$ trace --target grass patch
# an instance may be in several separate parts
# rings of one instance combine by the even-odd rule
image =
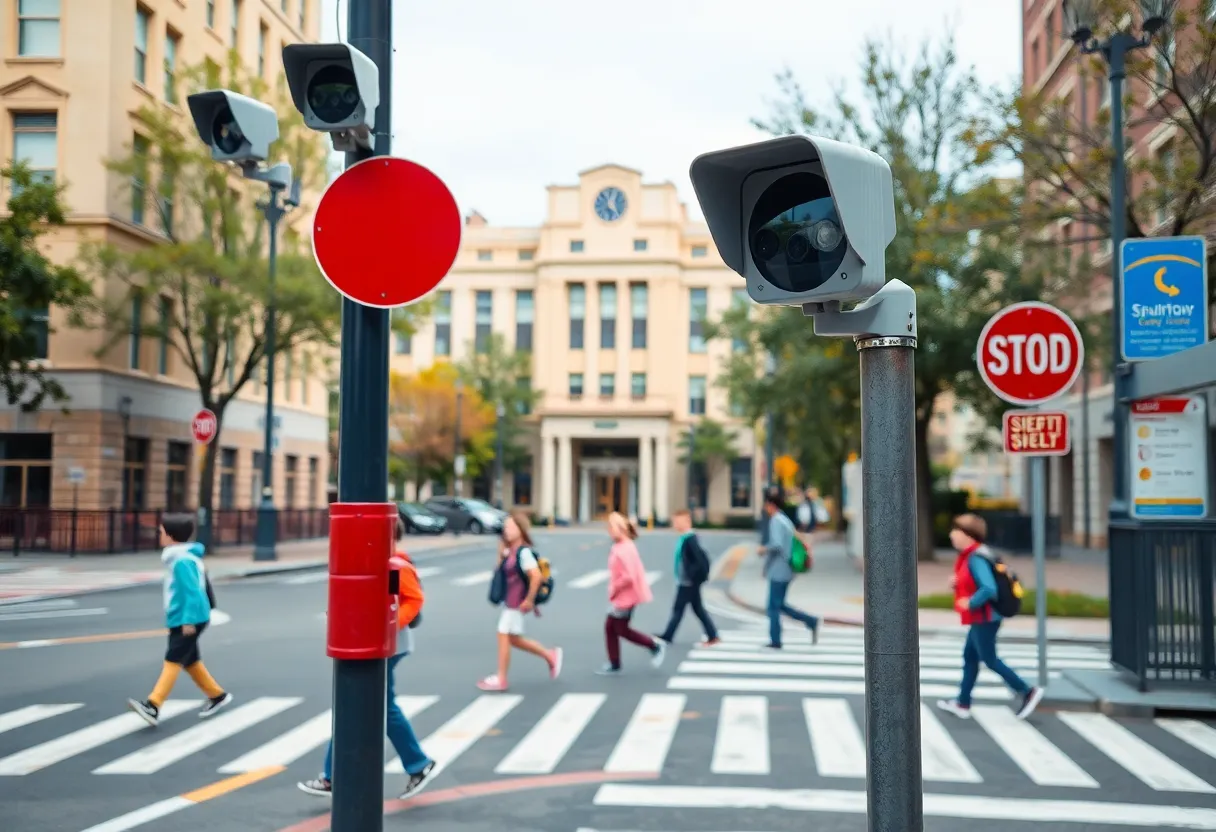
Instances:
[[[1054,617],[1088,618],[1099,619],[1109,618],[1109,599],[1074,592],[1047,590],[1047,615]],[[919,596],[918,606],[923,609],[933,609],[954,610],[954,595],[946,593],[933,593]],[[1035,615],[1036,595],[1034,590],[1026,590],[1018,617]]]

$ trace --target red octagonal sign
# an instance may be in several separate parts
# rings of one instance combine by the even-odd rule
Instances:
[[[329,283],[346,298],[369,307],[392,308],[407,305],[422,299],[436,287],[450,269],[458,253],[462,227],[458,205],[445,184],[428,169],[407,160],[391,157],[373,157],[349,167],[327,187],[316,210],[312,239],[313,250],[318,266]]]
[[[218,430],[218,419],[212,411],[204,408],[196,413],[192,421],[192,431],[194,439],[199,443],[204,444],[210,443],[216,435]]]
[[[1083,363],[1084,347],[1079,331],[1071,319],[1057,308],[1040,302],[1023,302],[1004,308],[989,320],[980,334],[976,356],[981,377],[997,396],[1015,405],[1037,405],[1065,393],[1078,378]]]

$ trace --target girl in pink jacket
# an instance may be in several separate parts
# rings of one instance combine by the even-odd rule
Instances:
[[[638,535],[637,526],[615,511],[607,520],[608,530],[613,542],[609,556],[609,573],[608,590],[610,607],[605,625],[605,636],[609,662],[598,672],[601,676],[620,673],[620,639],[623,638],[648,650],[652,656],[652,667],[660,667],[665,655],[665,644],[630,628],[631,618],[636,607],[653,599],[643,564],[634,541]]]

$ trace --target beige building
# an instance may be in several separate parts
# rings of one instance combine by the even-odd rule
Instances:
[[[750,427],[732,418],[726,393],[714,381],[733,345],[703,338],[702,321],[717,318],[733,303],[748,302],[742,280],[720,261],[704,223],[690,221],[673,183],[644,183],[640,171],[608,164],[581,173],[578,184],[548,187],[548,217],[539,228],[496,228],[474,213],[466,222],[460,256],[440,288],[438,313],[410,339],[398,338],[392,349],[392,369],[408,373],[440,360],[459,360],[492,332],[501,333],[509,345],[532,352],[532,386],[543,394],[532,416],[531,465],[505,475],[504,503],[530,509],[536,517],[563,523],[590,521],[615,510],[664,523],[674,508],[689,504],[689,471],[678,461],[680,437],[700,418],[727,423],[737,434],[735,462],[692,473],[692,504],[707,509],[710,520],[756,515],[763,453]],[[475,496],[490,497],[490,481],[488,475],[470,485]]]
[[[209,60],[222,65],[231,49],[267,79],[281,74],[281,45],[318,37],[320,0],[0,0],[0,159],[23,159],[45,176],[67,185],[69,227],[42,238],[50,258],[62,263],[73,259],[80,239],[105,240],[123,246],[154,245],[166,239],[150,215],[132,207],[129,189],[104,167],[104,160],[123,156],[142,129],[137,114],[142,105],[160,101],[183,110],[183,129],[187,130],[185,106],[172,81],[181,69]],[[51,336],[43,338],[43,360],[71,395],[69,415],[49,405],[40,413],[22,414],[0,405],[0,507],[108,508],[183,509],[195,504],[200,456],[192,438],[191,421],[201,402],[193,380],[169,345],[135,335],[122,339],[99,360],[100,334],[70,329],[57,310],[50,311]],[[279,357],[276,397],[281,424],[274,461],[276,502],[281,509],[326,505],[328,401],[324,379],[308,370],[321,364],[303,355]],[[226,412],[217,460],[215,508],[249,508],[259,490],[264,391],[252,383]],[[135,316],[161,314],[149,298]],[[69,477],[70,471],[84,479],[76,486]]]

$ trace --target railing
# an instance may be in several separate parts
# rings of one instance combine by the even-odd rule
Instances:
[[[36,508],[0,508],[0,554],[19,556],[24,553],[91,554],[108,554],[159,550],[158,529],[164,510],[133,511],[109,510],[67,510]],[[210,548],[253,544],[256,526],[257,509],[216,509],[211,512]],[[278,542],[328,537],[328,507],[303,509],[277,509]]]
[[[1128,521],[1110,525],[1110,622],[1112,663],[1135,676],[1142,692],[1150,681],[1216,682],[1216,618],[1213,611],[1216,594],[1216,522],[1158,523],[1147,524]]]

